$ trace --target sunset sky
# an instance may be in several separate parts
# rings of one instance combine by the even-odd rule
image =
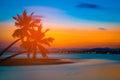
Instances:
[[[22,10],[27,10],[28,13],[35,12],[36,15],[40,15],[43,16],[42,21],[44,29],[49,28],[50,28],[50,30],[47,34],[47,36],[55,37],[53,38],[55,39],[51,47],[56,48],[86,48],[101,47],[105,47],[116,48],[120,47],[120,0],[0,0],[0,46],[4,45],[4,43],[10,43],[15,40],[11,35],[16,28],[14,25],[14,23],[15,21],[11,18],[17,14],[20,14],[24,11]]]

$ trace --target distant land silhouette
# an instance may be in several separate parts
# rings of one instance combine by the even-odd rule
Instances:
[[[49,55],[50,54],[55,54],[53,53],[58,54],[120,54],[120,48],[48,48]],[[23,49],[21,49],[18,47],[13,47],[6,52],[14,52],[19,51],[23,51]],[[5,48],[0,47],[0,52]]]

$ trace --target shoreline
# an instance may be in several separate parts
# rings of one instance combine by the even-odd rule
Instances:
[[[67,58],[57,59],[56,58],[52,59],[51,58],[49,59],[39,59],[38,61],[39,63],[39,60],[48,62],[47,63],[47,64],[38,64],[26,65],[12,65],[0,66],[0,74],[1,80],[9,80],[9,79],[13,80],[17,80],[19,77],[22,80],[41,80],[39,79],[46,80],[120,80],[120,63],[115,63],[117,62],[113,60],[95,59],[71,59]],[[56,60],[56,62],[60,61],[61,62],[66,61],[64,62],[72,61],[72,63],[63,63],[59,65],[60,64],[48,64],[49,63]],[[27,63],[27,61],[26,59],[23,59],[23,62],[26,60]],[[15,59],[13,59],[13,62],[15,62]],[[19,59],[17,62],[18,63],[19,63]],[[22,60],[21,59],[20,62],[22,62]],[[46,76],[46,74],[50,74]],[[10,60],[7,61],[10,62]],[[15,77],[16,76],[18,77]]]
[[[58,65],[56,64],[62,64],[75,63],[76,61],[76,59],[71,59],[63,58],[59,59],[61,58],[47,58],[43,59],[45,58],[35,59],[31,59],[21,58],[17,58],[19,59],[13,58],[15,59],[10,59],[3,61],[2,60],[4,59],[0,59],[0,66],[24,66],[37,65],[56,65],[54,64]]]
[[[0,59],[0,66],[26,66],[39,65],[37,66],[42,65],[53,65],[66,64],[70,64],[71,66],[71,63],[75,63],[72,65],[76,64],[83,65],[89,65],[98,64],[105,63],[118,62],[113,60],[98,59],[82,59],[68,58],[45,58],[33,59],[19,58],[12,58],[14,59],[10,59],[3,61],[1,61],[5,59]]]

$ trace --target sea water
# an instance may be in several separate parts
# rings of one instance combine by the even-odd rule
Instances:
[[[113,60],[120,61],[120,54],[84,54],[76,53],[73,53],[69,54],[48,54],[48,57],[51,58],[71,58],[84,59],[100,59]],[[13,58],[27,58],[27,57],[26,53],[19,55]],[[0,58],[4,58],[9,56],[13,54],[9,52],[7,53],[6,53]],[[42,58],[41,54],[39,52],[37,55],[37,58]],[[32,58],[32,55],[31,56]]]
[[[54,65],[41,65],[31,66],[33,65],[29,66],[0,66],[0,80],[88,80],[92,79],[93,80],[120,80],[120,77],[115,78],[107,77],[108,78],[104,77],[90,77],[89,75],[82,77],[82,76],[80,77],[75,75],[80,75],[84,74],[85,70],[90,71],[86,69],[90,69],[90,65],[89,67],[87,66],[82,66],[76,63],[72,63],[74,64],[70,64]],[[120,64],[120,55],[118,54],[49,54],[48,56],[51,58],[73,58],[82,59],[80,60],[85,59],[90,59],[107,60],[113,60],[118,62],[117,64]],[[17,56],[14,58],[25,58],[26,56],[26,54],[22,54],[22,55]],[[7,53],[1,57],[4,58],[11,55],[9,54],[11,53]],[[39,58],[42,56],[40,55],[36,56]],[[98,65],[97,66],[102,66],[100,65],[102,64]],[[112,63],[112,64],[116,64],[116,63]],[[110,64],[106,64],[109,65],[110,65]],[[95,66],[97,65],[93,65]],[[95,73],[94,75],[96,75]]]

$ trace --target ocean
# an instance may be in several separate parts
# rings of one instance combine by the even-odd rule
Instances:
[[[120,77],[118,76],[113,76],[116,74],[120,74],[120,66],[117,66],[118,65],[120,65],[120,54],[49,54],[48,56],[51,58],[73,58],[82,60],[83,59],[87,59],[87,61],[85,62],[79,61],[81,62],[68,64],[52,65],[46,65],[24,66],[0,66],[0,80],[120,80]],[[24,54],[16,57],[14,58],[22,58],[27,56]],[[1,58],[3,58],[9,56],[9,53],[8,53]],[[118,69],[116,70],[117,72],[115,73],[113,72],[114,70],[111,69]],[[41,57],[39,54],[37,57]],[[110,71],[112,70],[112,72],[110,72]],[[115,66],[116,64],[116,67]],[[107,70],[108,69],[110,70]],[[110,73],[110,76],[109,74]]]
[[[112,60],[120,61],[120,54],[81,54],[77,53],[79,54],[75,53],[71,53],[73,54],[48,54],[48,57],[51,58],[73,58],[77,59],[75,58],[80,59],[99,59]],[[26,58],[27,57],[26,54],[22,54],[20,55],[19,55],[13,58]],[[7,53],[0,58],[4,58],[11,55],[11,53],[9,52]],[[39,52],[37,56],[39,58],[41,58],[42,57]],[[31,56],[32,56],[32,55],[31,54]]]

